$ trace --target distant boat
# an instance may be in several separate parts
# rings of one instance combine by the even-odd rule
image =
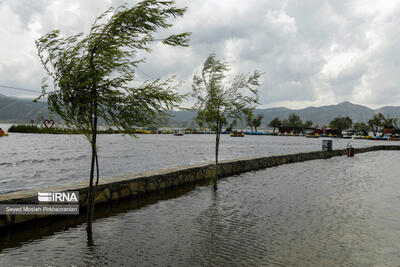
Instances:
[[[245,136],[243,132],[233,132],[229,134],[231,135],[229,136],[234,137],[244,137]]]
[[[266,132],[251,132],[245,131],[244,133],[247,135],[270,135],[270,133]]]
[[[176,136],[182,136],[185,134],[178,132],[177,132],[172,135]]]
[[[343,137],[341,138],[347,139],[351,139],[352,137],[352,133],[348,132],[347,132],[341,136]]]
[[[138,128],[139,129],[135,129],[135,133],[140,134],[151,134],[152,132],[150,130],[146,129],[142,129]]]
[[[318,138],[321,136],[319,135],[306,135],[307,138]]]
[[[373,139],[374,140],[381,140],[385,141],[389,139],[387,135],[386,135],[382,137],[378,136],[374,136]]]

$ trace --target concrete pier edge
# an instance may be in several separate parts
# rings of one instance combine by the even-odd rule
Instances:
[[[130,174],[106,179],[101,179],[97,188],[96,199],[96,204],[104,203],[133,196],[137,196],[166,189],[171,188],[198,181],[209,180],[214,173],[214,163],[203,164],[191,165],[147,172]],[[219,170],[220,178],[231,176],[245,172],[263,169],[285,164],[320,159],[327,159],[333,157],[346,155],[346,149],[339,149],[328,152],[326,151],[319,151],[262,157],[256,157],[232,160],[221,161]],[[87,203],[88,187],[86,182],[77,182],[59,186],[55,186],[37,190],[28,190],[20,191],[4,194],[0,194],[0,204],[37,204],[37,191],[49,192],[79,191],[80,197],[79,203],[81,210],[84,210]],[[60,215],[0,215],[0,230],[4,230],[11,226],[15,226],[19,224]],[[356,155],[362,153],[383,150],[400,150],[400,145],[380,145],[354,149]]]

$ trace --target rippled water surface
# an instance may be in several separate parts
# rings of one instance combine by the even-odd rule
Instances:
[[[397,266],[400,261],[400,187],[398,160],[400,153],[393,151],[385,152],[381,151],[357,155],[353,158],[339,157],[284,165],[260,171],[248,173],[220,180],[218,192],[214,193],[210,186],[201,186],[176,198],[160,200],[150,205],[143,205],[139,208],[124,211],[95,221],[93,240],[87,241],[83,223],[64,231],[52,233],[37,239],[16,244],[12,235],[7,239],[9,246],[0,250],[0,266],[19,265],[62,265],[159,266],[294,266]]]
[[[75,135],[51,135],[10,133],[9,137],[0,138],[0,193],[8,192],[23,189],[38,189],[43,187],[77,181],[88,181],[90,162],[90,149],[88,141],[81,136]],[[111,177],[129,173],[160,169],[175,166],[209,162],[214,160],[215,135],[185,135],[180,137],[171,135],[141,135],[137,138],[119,135],[100,135],[98,139],[100,171],[101,177]],[[247,136],[243,138],[232,138],[224,134],[221,139],[220,152],[220,159],[234,159],[255,156],[263,156],[320,150],[323,137],[318,139],[299,137],[259,136]],[[355,140],[351,142],[355,147],[359,147],[380,144],[399,144],[399,142],[381,142],[361,140]],[[333,149],[345,148],[348,140],[344,139],[333,139]],[[7,128],[3,123],[0,127]]]

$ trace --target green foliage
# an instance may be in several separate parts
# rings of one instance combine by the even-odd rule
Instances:
[[[246,122],[247,126],[250,126],[253,131],[254,124],[253,126],[254,114],[253,112],[248,112],[250,113],[246,114]]]
[[[47,91],[48,86],[47,79],[42,83],[43,93],[41,97],[48,95],[48,104],[51,111],[60,115],[67,125],[74,126],[85,132],[91,132],[94,126],[93,116],[103,119],[106,124],[121,129],[126,129],[133,125],[141,126],[153,124],[165,119],[169,111],[178,106],[182,98],[175,90],[179,83],[175,82],[173,77],[166,80],[147,81],[135,88],[129,84],[134,80],[136,67],[146,59],[137,57],[138,51],[151,52],[151,44],[156,40],[152,34],[159,29],[165,29],[173,26],[166,21],[171,17],[178,17],[183,15],[186,10],[174,7],[172,1],[145,0],[130,8],[123,6],[116,9],[111,8],[98,17],[93,24],[89,33],[84,37],[82,33],[68,37],[62,37],[57,29],[38,39],[36,43],[41,61],[56,90],[51,92]],[[188,32],[159,39],[164,44],[174,46],[188,46]]]
[[[287,119],[285,119],[281,122],[278,117],[274,118],[275,119],[270,122],[269,126],[274,128],[274,133],[276,127],[281,127],[290,128],[295,132],[303,132],[305,128],[310,128],[313,124],[312,120],[307,120],[307,121],[303,123],[303,122],[299,116],[293,113],[290,113]]]
[[[354,123],[353,128],[353,130],[357,133],[355,134],[363,135],[367,135],[370,128],[366,123],[362,122],[356,122],[358,123]]]
[[[329,124],[329,127],[333,129],[338,129],[336,130],[342,131],[351,128],[353,123],[351,119],[352,118],[346,117],[336,117],[338,118],[334,118]]]
[[[12,132],[27,133],[37,133],[41,132],[42,129],[40,128],[36,125],[13,125],[9,127],[8,132]],[[47,127],[46,129],[48,130]]]
[[[303,123],[299,116],[293,113],[292,113],[290,114],[289,114],[288,118],[283,120],[282,122],[282,126],[284,127],[298,129],[302,129],[303,127]]]
[[[306,120],[308,121],[305,121],[303,126],[304,128],[308,128],[312,127],[313,123],[314,122],[310,120]]]
[[[211,129],[214,125],[219,129],[226,124],[228,118],[238,119],[242,120],[248,114],[253,110],[258,102],[258,91],[254,87],[259,86],[259,80],[261,76],[260,72],[256,71],[252,74],[238,74],[230,81],[225,81],[226,74],[229,70],[229,65],[216,59],[216,55],[212,54],[207,58],[204,64],[201,75],[194,75],[193,80],[193,96],[197,101],[193,108],[197,111],[196,119],[199,125],[207,124]],[[247,91],[245,94],[241,91]]]
[[[232,132],[233,130],[233,126],[234,128],[237,124],[237,120],[233,120],[230,124],[228,128],[226,128],[227,133],[228,132]]]
[[[54,128],[38,127],[37,125],[27,124],[24,124],[20,125],[12,125],[8,130],[9,132],[22,133],[46,134],[85,134],[80,131],[76,129],[67,128],[63,128],[53,127]],[[96,132],[99,134],[134,134],[137,132],[134,130],[119,130],[107,129],[109,130],[104,130]],[[88,131],[86,134],[90,134]]]
[[[374,135],[375,136],[380,127],[383,127],[384,121],[384,115],[382,113],[378,113],[373,116],[373,118],[368,121],[368,125],[369,125]]]
[[[138,64],[144,62],[145,58],[138,58],[139,52],[151,52],[151,44],[155,41],[161,41],[164,45],[177,46],[188,46],[189,40],[189,33],[182,33],[159,39],[154,38],[153,34],[160,29],[167,29],[173,25],[168,22],[172,18],[183,16],[186,10],[174,7],[174,1],[144,0],[130,8],[124,5],[116,9],[111,8],[99,16],[93,24],[89,33],[85,37],[82,33],[67,37],[62,37],[57,29],[39,38],[36,42],[39,56],[44,67],[56,90],[51,92],[47,92],[48,84],[44,79],[42,86],[43,93],[39,98],[47,95],[49,110],[59,115],[67,125],[75,127],[84,134],[91,143],[92,149],[92,157],[89,182],[88,203],[88,217],[87,232],[91,235],[93,217],[95,189],[93,181],[95,167],[97,176],[96,185],[99,179],[99,172],[96,143],[98,118],[103,120],[106,125],[122,130],[127,129],[133,125],[138,126],[150,125],[165,120],[170,112],[179,105],[183,97],[177,93],[176,88],[180,85],[172,77],[164,81],[158,79],[154,81],[147,81],[137,86],[132,86]]]
[[[257,133],[257,129],[261,124],[261,122],[264,117],[264,115],[262,114],[258,114],[254,119],[253,117],[251,124],[252,122],[252,126],[256,129],[255,130]]]
[[[389,129],[393,129],[398,128],[397,123],[397,118],[384,118],[383,123],[383,127]]]
[[[274,133],[275,133],[275,129],[281,127],[282,125],[282,123],[280,119],[278,118],[280,117],[275,117],[268,125],[268,126],[273,128]]]
[[[376,135],[379,129],[382,128],[394,129],[398,129],[397,120],[396,118],[386,118],[382,113],[378,113],[373,116],[373,118],[368,121],[368,124],[373,132],[374,135]]]
[[[254,126],[256,132],[257,132],[257,128],[261,125],[261,122],[264,117],[264,115],[262,114],[258,114],[255,118],[253,112],[249,112],[251,113],[248,113],[246,118],[247,124],[247,125],[251,127],[252,131]]]
[[[301,128],[303,127],[303,123],[299,116],[293,113],[288,116],[287,123],[288,127],[295,128]]]
[[[12,125],[8,130],[9,132],[24,133],[29,133],[48,134],[63,134],[76,133],[78,134],[79,132],[75,130],[59,128],[55,127],[51,128],[44,128],[46,127],[41,128],[36,125],[28,124],[29,125],[23,124],[25,125]]]
[[[218,169],[218,160],[219,142],[222,126],[226,124],[229,118],[241,120],[251,113],[258,101],[258,92],[255,87],[259,86],[259,80],[261,76],[260,72],[255,70],[253,74],[237,74],[231,81],[226,81],[226,74],[229,70],[229,65],[216,59],[215,54],[211,54],[205,62],[202,70],[201,75],[194,75],[192,88],[194,89],[192,95],[196,101],[193,109],[197,111],[196,121],[201,126],[207,124],[210,129],[216,129],[215,170],[215,175],[212,181],[215,189],[217,189]]]

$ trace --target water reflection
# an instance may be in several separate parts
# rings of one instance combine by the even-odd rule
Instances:
[[[71,228],[82,227],[86,227],[86,222],[87,218],[86,214],[83,213],[78,216],[72,216],[54,217],[50,219],[34,221],[22,225],[17,228],[13,228],[0,232],[0,254],[4,249],[18,247],[28,242],[43,238],[69,230]],[[202,181],[185,185],[178,188],[170,189],[159,192],[150,193],[139,198],[135,197],[118,200],[108,203],[101,204],[96,206],[94,217],[95,221],[99,219],[114,216],[145,207],[157,203],[158,201],[169,200],[179,197],[189,192],[198,186],[202,186],[208,184],[208,182]],[[87,244],[94,244],[93,235],[87,237]]]
[[[367,266],[378,265],[395,266],[400,260],[400,226],[400,207],[398,169],[395,165],[398,151],[361,154],[353,158],[340,157],[285,165],[232,177],[220,181],[219,188],[216,192],[209,186],[192,187],[178,196],[171,193],[172,199],[149,199],[140,205],[133,201],[114,205],[111,209],[117,211],[108,217],[97,217],[92,238],[87,238],[84,224],[78,224],[66,230],[59,230],[24,241],[21,236],[17,245],[4,247],[0,255],[0,266],[31,264],[36,265],[52,264],[59,265],[167,266],[267,266],[271,265],[292,266],[314,265],[319,266]],[[15,236],[9,236],[9,245],[13,242]]]

